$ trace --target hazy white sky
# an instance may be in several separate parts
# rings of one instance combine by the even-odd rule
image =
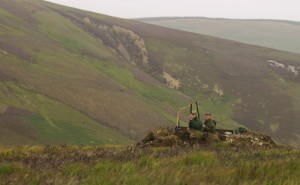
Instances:
[[[253,19],[276,19],[300,21],[300,0],[47,0],[55,3],[75,7],[81,9],[92,11],[108,15],[125,18],[151,17],[170,16],[198,16],[207,17],[230,18],[238,18],[242,19],[246,18]]]

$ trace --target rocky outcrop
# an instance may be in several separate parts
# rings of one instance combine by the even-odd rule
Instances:
[[[270,137],[258,132],[251,131],[241,134],[237,134],[227,135],[225,141],[229,143],[234,146],[268,146],[266,147],[272,146],[276,146],[276,144]]]
[[[178,89],[180,86],[180,82],[181,84],[180,80],[173,77],[168,73],[165,71],[163,71],[163,76],[165,79],[169,88],[174,89]]]
[[[148,52],[146,48],[145,42],[143,38],[131,30],[125,28],[120,26],[114,25],[108,25],[103,23],[99,23],[93,22],[89,17],[83,18],[83,22],[87,25],[94,28],[91,32],[102,42],[120,54],[124,59],[132,64],[146,69],[149,67]]]
[[[180,130],[176,130],[176,132],[174,128],[160,128],[153,131],[149,132],[145,138],[137,144],[137,146],[144,147],[159,147],[163,146],[176,147],[180,147],[200,145],[210,145],[214,143],[226,143],[230,146],[235,147],[257,147],[255,148],[264,147],[275,147],[276,143],[269,137],[259,132],[251,131],[246,132],[238,134],[234,134],[226,132],[207,133],[190,129],[191,130],[184,128]]]

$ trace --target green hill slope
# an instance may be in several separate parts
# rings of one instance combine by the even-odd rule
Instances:
[[[14,144],[53,144],[58,143],[65,144],[98,144],[131,143],[131,139],[137,138],[153,126],[171,124],[172,116],[165,116],[157,111],[169,106],[177,106],[181,103],[186,101],[185,97],[168,89],[146,74],[137,70],[134,66],[124,63],[118,53],[101,42],[100,38],[95,37],[70,18],[60,13],[47,3],[40,1],[2,1],[1,6],[1,30],[0,49],[1,67],[0,71],[1,81],[1,104],[1,132],[5,133],[0,142],[5,145]],[[166,97],[164,105],[160,102]],[[167,111],[161,110],[161,112],[167,115]]]
[[[300,23],[294,22],[285,21],[265,20],[240,20],[220,19],[198,18],[147,18],[143,19],[138,19],[144,22],[166,27],[208,35],[222,38],[250,44],[262,46],[296,53],[300,53]]]
[[[298,72],[300,68],[299,55],[239,43],[201,35],[164,28],[128,20],[120,19],[61,6],[37,0],[10,1],[4,0],[0,5],[0,111],[1,134],[0,143],[4,145],[39,144],[128,144],[141,137],[151,128],[161,126],[174,125],[176,110],[198,99],[201,112],[208,111],[213,112],[219,127],[233,128],[241,124],[254,129],[259,129],[271,135],[281,142],[298,144],[300,135],[299,117],[300,101],[298,96],[300,92],[300,78]]]

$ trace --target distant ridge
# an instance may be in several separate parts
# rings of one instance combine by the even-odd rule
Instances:
[[[139,18],[135,20],[175,29],[203,34],[222,38],[236,41],[244,43],[262,46],[296,53],[300,53],[300,22],[287,20],[258,19],[233,19],[217,18],[195,17],[155,17],[153,18]]]
[[[294,24],[300,24],[300,21],[288,20],[281,19],[283,20],[277,19],[246,19],[228,18],[215,17],[215,18],[210,17],[186,16],[167,16],[165,17],[144,17],[134,18],[131,20],[144,21],[149,21],[162,20],[187,19],[200,19],[217,20],[222,20],[227,21],[225,20],[246,21],[254,21],[254,22],[258,21],[262,21],[279,22],[284,22]]]

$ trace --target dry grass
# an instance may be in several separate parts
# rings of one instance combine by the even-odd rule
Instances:
[[[277,148],[262,150],[258,150],[247,148],[232,148],[225,145],[214,145],[214,146],[195,148],[143,148],[121,147],[112,146],[106,147],[89,147],[61,146],[29,147],[16,148],[0,152],[0,183],[3,184],[142,184],[240,184],[298,184],[299,180],[300,170],[299,166],[300,162],[300,153],[298,149],[288,148]]]

